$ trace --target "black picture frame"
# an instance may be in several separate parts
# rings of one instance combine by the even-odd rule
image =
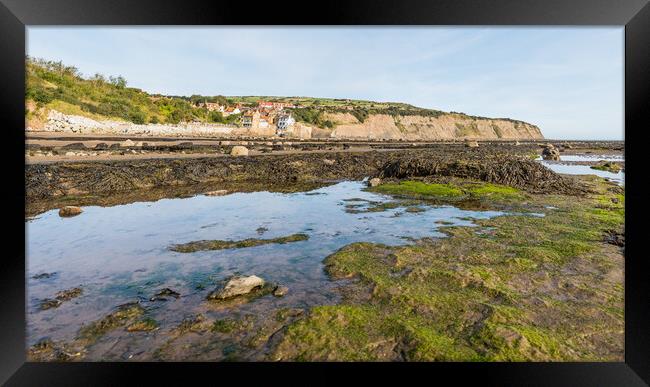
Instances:
[[[385,1],[359,0],[347,3],[339,1],[311,3],[291,1],[260,3],[181,0],[101,1],[97,0],[0,0],[0,65],[2,77],[0,92],[3,138],[7,144],[2,148],[3,170],[7,180],[3,189],[3,221],[8,239],[1,263],[0,298],[0,382],[9,385],[108,385],[127,384],[135,373],[154,373],[168,384],[187,381],[187,375],[205,374],[214,383],[225,381],[223,373],[229,371],[245,376],[248,382],[268,382],[271,374],[300,371],[307,372],[318,381],[335,383],[343,378],[342,371],[360,371],[367,378],[418,376],[430,381],[454,380],[454,384],[470,381],[491,385],[617,385],[644,385],[650,382],[650,298],[646,255],[642,249],[644,206],[642,147],[646,146],[647,121],[645,116],[650,110],[650,6],[647,0],[575,0],[571,1],[503,0]],[[208,25],[478,25],[625,26],[625,117],[626,207],[625,292],[625,361],[620,363],[436,363],[399,365],[395,364],[307,364],[103,363],[26,363],[25,342],[25,253],[24,205],[24,142],[25,28],[29,25],[196,25]],[[260,368],[260,372],[248,372],[252,368]]]

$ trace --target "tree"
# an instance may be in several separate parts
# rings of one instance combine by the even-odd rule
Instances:
[[[109,82],[113,85],[119,88],[124,88],[126,87],[127,83],[126,79],[121,76],[117,76],[117,77],[110,76],[109,78]]]

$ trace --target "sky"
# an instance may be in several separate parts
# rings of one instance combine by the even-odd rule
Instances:
[[[150,93],[173,95],[259,95],[343,98],[409,103],[418,107],[460,112],[480,116],[519,119],[539,126],[546,139],[624,139],[624,28],[618,27],[315,27],[27,27],[27,55],[76,66],[86,77],[98,73],[126,78],[129,86],[140,88]]]

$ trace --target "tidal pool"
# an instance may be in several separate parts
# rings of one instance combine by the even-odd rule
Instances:
[[[557,173],[563,174],[580,175],[594,175],[608,179],[617,183],[620,185],[624,185],[624,172],[620,171],[617,173],[593,169],[587,165],[563,164],[561,162],[540,160],[541,164]],[[586,161],[584,160],[574,160],[577,161]]]
[[[232,313],[252,313],[285,307],[300,308],[337,302],[339,282],[329,280],[323,269],[323,259],[345,245],[359,241],[398,245],[423,237],[443,237],[438,228],[447,225],[473,226],[472,219],[485,219],[505,214],[497,211],[469,211],[446,205],[406,202],[387,206],[380,211],[364,212],[368,208],[397,200],[389,196],[364,191],[365,183],[346,181],[308,192],[292,193],[273,193],[267,192],[235,193],[219,197],[199,195],[191,198],[169,199],[108,207],[84,206],[82,215],[62,219],[54,209],[26,221],[28,346],[45,336],[55,340],[73,340],[81,325],[102,318],[119,304],[140,300],[150,316],[160,323],[161,329],[177,324],[186,316],[198,313],[219,317]],[[218,282],[234,274],[255,275],[290,288],[285,297],[264,296],[245,304],[226,309],[212,308],[205,298]],[[169,250],[170,245],[206,239],[239,240],[250,238],[270,239],[298,233],[308,234],[309,240],[283,244],[269,244],[246,248],[180,253]],[[40,300],[54,297],[56,292],[80,286],[82,294],[53,309],[40,310]],[[166,301],[149,301],[154,294],[167,287],[181,294],[179,298]],[[44,273],[54,273],[51,277],[36,279],[32,277]],[[117,335],[127,336],[131,334],[122,330]]]
[[[624,155],[606,155],[586,154],[568,155],[560,154],[560,161],[572,161],[576,162],[585,161],[595,162],[603,160],[606,161],[624,161]],[[535,160],[543,160],[541,156]]]

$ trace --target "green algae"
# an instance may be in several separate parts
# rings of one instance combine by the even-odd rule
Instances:
[[[158,328],[158,324],[156,320],[148,317],[141,320],[135,322],[126,327],[126,330],[130,332],[143,331],[150,331]]]
[[[92,342],[112,330],[125,325],[129,322],[140,316],[144,313],[144,309],[137,303],[129,303],[118,307],[115,311],[102,318],[87,325],[81,327],[78,333],[78,338],[87,341]]]
[[[355,243],[344,247],[324,260],[326,272],[334,279],[357,278],[362,287],[370,290],[370,300],[349,297],[339,304],[312,308],[307,317],[291,324],[273,356],[278,360],[317,360],[534,361],[621,361],[623,357],[623,297],[622,276],[623,258],[617,248],[601,242],[605,230],[621,228],[624,223],[624,194],[613,192],[602,179],[586,178],[594,193],[583,197],[572,197],[561,195],[523,195],[515,190],[493,185],[464,186],[461,192],[498,200],[505,198],[517,204],[519,210],[552,206],[555,210],[546,212],[545,217],[509,216],[477,221],[480,226],[494,230],[488,239],[465,227],[442,227],[448,237],[433,243],[394,247],[370,243]],[[426,192],[449,195],[449,187],[406,185],[406,191],[401,185],[387,190],[416,197]]]
[[[237,241],[227,240],[204,240],[172,245],[170,249],[175,252],[188,253],[199,251],[241,248],[253,247],[268,244],[283,244],[308,240],[309,236],[305,234],[299,233],[287,236],[270,239],[265,239],[251,238]]]
[[[462,197],[464,193],[461,189],[449,184],[431,184],[415,181],[403,181],[399,183],[389,183],[380,185],[371,189],[373,191],[382,193],[404,195],[408,195],[418,197],[445,197],[449,198]]]
[[[608,171],[606,172],[617,173],[621,171],[621,169],[622,169],[620,165],[614,162],[604,161],[602,161],[596,165],[591,166],[590,168],[595,170]]]
[[[418,181],[407,180],[396,183],[387,183],[368,189],[374,192],[418,198],[456,201],[461,200],[517,200],[524,199],[525,195],[518,189],[513,187],[503,185],[481,182],[460,181],[445,183],[429,183]]]

